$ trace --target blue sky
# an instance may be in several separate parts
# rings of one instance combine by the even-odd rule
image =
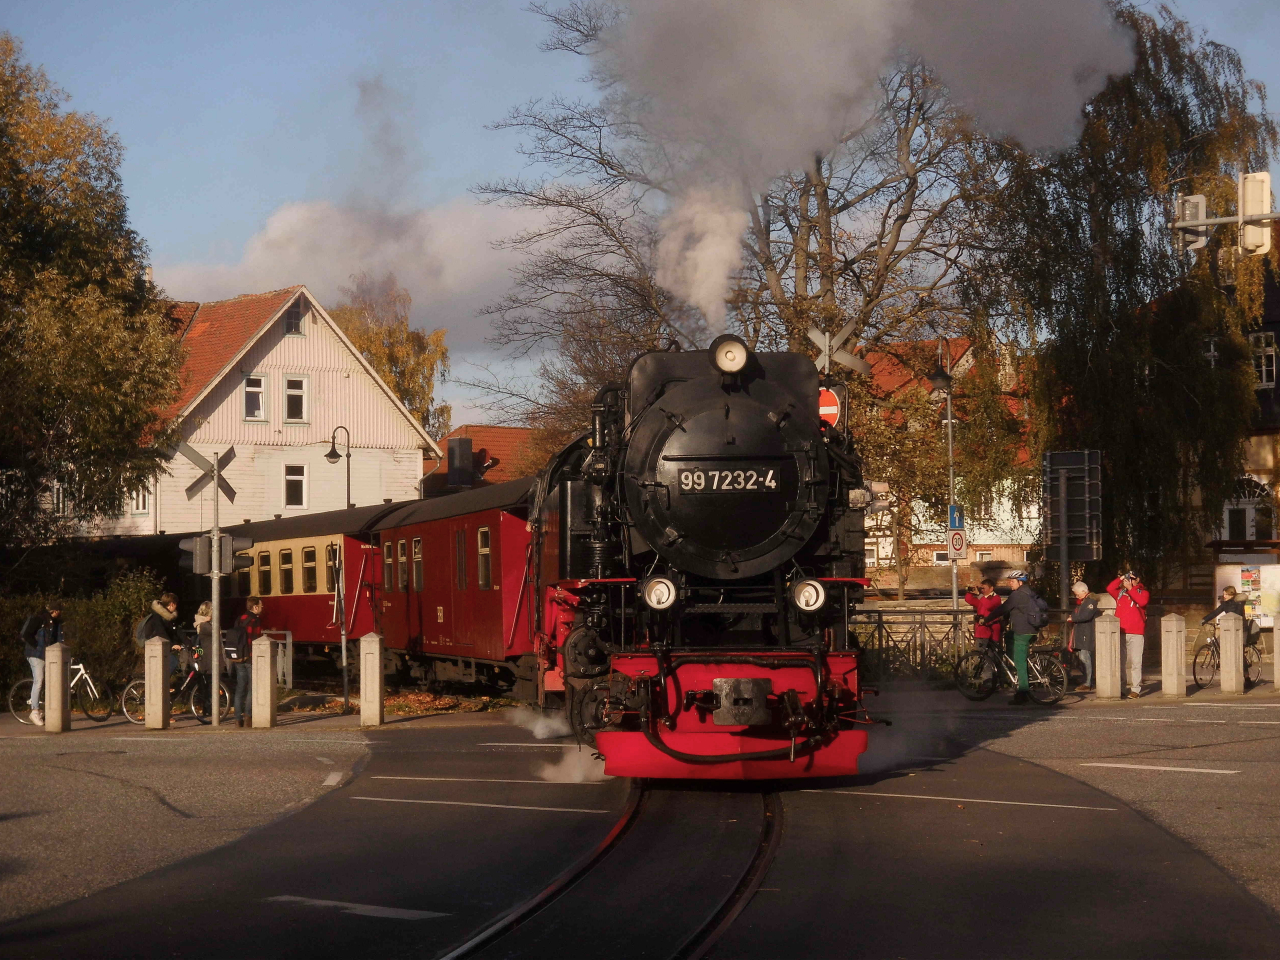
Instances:
[[[303,281],[329,304],[351,260],[350,222],[343,210],[373,206],[393,215],[406,242],[390,260],[403,273],[422,265],[414,290],[419,322],[447,326],[458,359],[480,354],[487,324],[473,315],[478,306],[500,293],[512,260],[490,252],[488,242],[518,227],[518,218],[493,209],[477,210],[466,191],[478,181],[521,172],[516,137],[484,128],[527,97],[576,93],[583,65],[569,55],[541,53],[536,47],[545,30],[523,0],[436,2],[179,3],[7,0],[0,25],[23,40],[26,55],[72,95],[72,107],[107,117],[127,149],[123,172],[134,224],[151,246],[157,278],[174,296],[205,299]],[[1280,3],[1275,0],[1181,0],[1173,6],[1216,39],[1239,48],[1251,75],[1267,83],[1280,107]],[[389,135],[401,158],[394,164],[368,144],[385,117],[397,120]],[[372,83],[384,110],[360,110],[359,82]],[[370,264],[386,251],[378,237],[354,241]],[[452,387],[448,393],[470,420],[466,395]]]

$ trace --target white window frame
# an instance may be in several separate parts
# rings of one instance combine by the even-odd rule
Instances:
[[[978,551],[976,555],[976,562],[981,563],[992,562],[993,551]]]
[[[288,424],[309,424],[309,405],[309,376],[302,374],[287,374],[282,377],[282,383],[283,423]],[[288,417],[289,408],[288,403],[292,392],[289,386],[290,381],[300,381],[302,385],[300,393],[302,400],[302,417],[298,419],[292,419]]]
[[[305,319],[307,311],[303,311],[303,297],[299,296],[286,308],[282,316],[282,328],[284,336],[305,336]],[[297,330],[290,330],[291,314],[296,310]]]
[[[944,565],[950,563],[948,551],[945,550],[939,551],[934,550],[933,553],[933,565]]]
[[[242,419],[246,422],[266,422],[268,418],[267,398],[268,392],[268,379],[266,374],[251,373],[243,375],[242,388]],[[258,393],[260,400],[260,415],[255,417],[248,416],[247,399],[250,392]],[[248,382],[251,378],[260,381],[260,387],[251,391]]]
[[[150,495],[150,489],[148,485],[144,485],[134,490],[131,496],[131,514],[137,516],[149,515]]]
[[[1276,389],[1276,351],[1275,338],[1272,332],[1252,333],[1249,338],[1255,375],[1255,390]]]
[[[54,482],[50,491],[50,512],[56,516],[67,516],[69,512],[69,506],[65,489],[60,482]]]
[[[309,496],[308,470],[306,464],[284,464],[282,471],[282,501],[285,509],[296,510],[300,509],[304,510],[308,508]],[[290,480],[298,480],[298,476],[290,476],[289,470],[301,470],[302,492],[302,504],[289,504],[288,499],[288,485]]]
[[[864,561],[866,566],[878,566],[879,561],[878,558],[879,551],[877,545],[873,543],[867,543],[864,547]]]

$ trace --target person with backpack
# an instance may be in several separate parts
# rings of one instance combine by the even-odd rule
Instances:
[[[1011,594],[992,614],[984,618],[989,622],[998,618],[1008,623],[1013,637],[1011,655],[1016,667],[1018,687],[1010,705],[1019,705],[1027,703],[1029,686],[1027,665],[1030,648],[1039,631],[1048,621],[1048,605],[1026,585],[1026,573],[1014,571],[1005,578]]]
[[[32,673],[33,681],[29,703],[31,724],[39,726],[44,724],[43,712],[39,707],[45,679],[45,650],[48,645],[62,641],[61,602],[51,601],[42,608],[26,618],[20,632],[24,645],[24,653]]]
[[[1129,571],[1117,577],[1107,588],[1107,592],[1116,600],[1116,612],[1124,638],[1125,656],[1125,668],[1130,688],[1129,699],[1137,699],[1141,696],[1142,680],[1142,667],[1145,639],[1146,610],[1150,595],[1135,572]]]
[[[252,654],[252,642],[263,634],[260,619],[263,604],[260,598],[253,596],[247,599],[245,611],[237,619],[224,638],[224,649],[232,664],[236,679],[234,698],[234,704],[237,727],[244,727],[247,713],[251,716]]]
[[[167,676],[171,677],[177,672],[179,664],[179,654],[183,648],[178,632],[177,613],[178,599],[176,595],[167,591],[157,600],[152,602],[151,611],[135,628],[135,644],[141,652],[145,653],[145,645],[148,640],[155,638],[168,641],[170,652],[167,659]]]

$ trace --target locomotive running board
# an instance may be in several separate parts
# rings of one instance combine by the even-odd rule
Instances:
[[[809,753],[798,755],[794,762],[787,759],[765,760],[732,760],[711,764],[697,764],[684,762],[654,747],[641,731],[601,731],[596,733],[597,748],[606,761],[605,773],[612,776],[680,779],[755,780],[845,776],[857,773],[858,758],[867,748],[867,731],[854,729],[840,732],[831,742]],[[663,742],[677,752],[708,755],[757,752],[789,746],[789,742],[734,734],[681,733],[677,731],[662,731]]]

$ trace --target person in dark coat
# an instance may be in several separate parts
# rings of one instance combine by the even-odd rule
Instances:
[[[1077,581],[1072,588],[1075,606],[1068,616],[1071,627],[1068,649],[1076,653],[1085,669],[1084,683],[1075,688],[1076,693],[1092,692],[1093,664],[1093,655],[1095,647],[1095,620],[1101,613],[1096,598],[1090,594],[1088,586],[1082,581]]]
[[[252,700],[252,642],[262,636],[261,615],[263,607],[262,599],[250,596],[246,602],[246,609],[236,620],[226,638],[226,653],[231,661],[236,680],[234,698],[234,705],[237,727],[244,727],[246,716],[251,720]]]
[[[183,648],[178,630],[177,615],[178,597],[172,593],[166,593],[151,604],[151,610],[141,627],[141,638],[143,642],[155,638],[168,641],[170,652],[167,659],[168,676],[172,676],[178,669],[178,655]]]
[[[1202,625],[1206,625],[1211,621],[1224,614],[1235,614],[1242,618],[1246,644],[1256,644],[1260,636],[1260,630],[1256,622],[1246,616],[1246,601],[1240,598],[1238,592],[1235,587],[1229,585],[1224,587],[1221,597],[1222,602],[1212,611],[1202,619]]]
[[[1029,686],[1027,662],[1031,644],[1040,631],[1037,625],[1040,610],[1036,595],[1026,584],[1026,573],[1014,572],[1005,579],[1011,591],[1007,599],[986,619],[991,620],[998,618],[1009,623],[1013,638],[1011,654],[1016,667],[1018,687],[1010,705],[1019,705],[1027,702]]]
[[[25,655],[32,673],[33,680],[29,704],[31,723],[38,726],[45,722],[40,706],[45,678],[45,650],[48,645],[62,641],[61,602],[52,601],[44,607],[27,618],[21,630]]]

